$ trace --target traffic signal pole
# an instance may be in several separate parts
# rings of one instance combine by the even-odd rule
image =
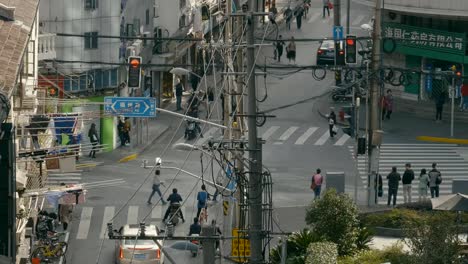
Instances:
[[[333,10],[334,20],[334,26],[336,27],[340,26],[341,12],[340,13],[341,5],[341,0],[333,0],[333,4],[334,6]],[[337,55],[339,54],[340,50],[340,44],[342,40],[341,39],[339,40],[335,40],[335,56],[334,65],[336,69],[337,63]],[[337,86],[341,84],[342,80],[341,81],[342,71],[340,70],[336,70],[335,75],[335,85]]]
[[[369,90],[370,100],[369,127],[368,136],[368,187],[367,194],[368,206],[372,206],[375,205],[375,195],[371,195],[372,193],[376,193],[376,183],[378,172],[378,165],[379,151],[378,146],[381,143],[376,139],[381,136],[379,129],[380,114],[379,107],[379,95],[380,93],[377,78],[371,78],[370,83],[370,92]],[[381,21],[382,9],[381,11],[382,0],[376,0],[375,18],[372,37],[373,41],[371,64],[371,68],[372,72],[378,72],[381,62]]]

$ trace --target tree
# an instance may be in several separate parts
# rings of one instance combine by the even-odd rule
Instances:
[[[440,264],[459,263],[458,256],[460,241],[458,237],[458,230],[453,220],[442,215],[431,215],[421,221],[408,223],[405,227],[405,230],[407,238],[406,242],[414,256],[418,259],[418,263],[435,264]]]
[[[348,195],[344,194],[339,194],[333,189],[329,189],[325,193],[322,199],[313,201],[309,206],[306,213],[306,223],[310,225],[315,233],[325,241],[329,241],[337,244],[339,256],[342,256],[352,254],[357,248],[356,244],[359,234],[359,229],[358,210],[356,205]]]
[[[304,229],[299,232],[295,232],[287,237],[287,255],[286,264],[304,264],[308,247],[311,243],[320,241],[318,236],[317,236],[308,229]],[[275,247],[271,250],[270,255],[270,259],[271,263],[276,264],[281,263],[281,258],[282,242]]]

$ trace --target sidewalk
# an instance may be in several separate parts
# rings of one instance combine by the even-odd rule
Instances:
[[[430,102],[418,102],[397,98],[395,101],[395,110],[392,114],[391,120],[385,120],[382,125],[384,133],[400,139],[409,140],[415,140],[419,136],[446,137],[450,137],[450,116],[447,112],[449,106],[445,105],[443,121],[437,124],[433,119],[434,109],[430,108]],[[337,115],[337,125],[348,128],[349,124],[347,120],[340,120],[339,113],[343,107],[351,105],[351,102],[334,102],[328,94],[317,100],[315,107],[319,115],[326,119],[331,107],[334,107]],[[468,113],[456,111],[455,113],[459,115],[455,120],[454,125],[454,138],[465,138],[468,130]],[[360,118],[359,126],[361,131],[365,130],[366,126],[366,110],[365,101],[361,101],[360,113],[359,120]]]

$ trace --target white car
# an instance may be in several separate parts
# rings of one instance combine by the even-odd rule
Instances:
[[[150,239],[122,239],[116,240],[115,251],[115,264],[128,264],[132,263],[137,264],[159,264],[163,263],[163,255],[161,250],[154,240]],[[121,236],[135,236],[139,235],[140,224],[130,224],[122,227],[119,232]],[[159,235],[159,229],[154,225],[145,225],[145,232],[147,237],[155,237]],[[162,239],[157,241],[162,245]]]

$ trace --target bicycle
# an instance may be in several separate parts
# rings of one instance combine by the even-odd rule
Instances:
[[[39,240],[39,246],[33,250],[30,259],[32,263],[34,259],[38,259],[42,262],[45,261],[46,263],[57,259],[65,255],[68,247],[67,243],[63,241],[58,241],[60,235],[62,235],[65,233],[57,233],[57,236],[45,238]]]

